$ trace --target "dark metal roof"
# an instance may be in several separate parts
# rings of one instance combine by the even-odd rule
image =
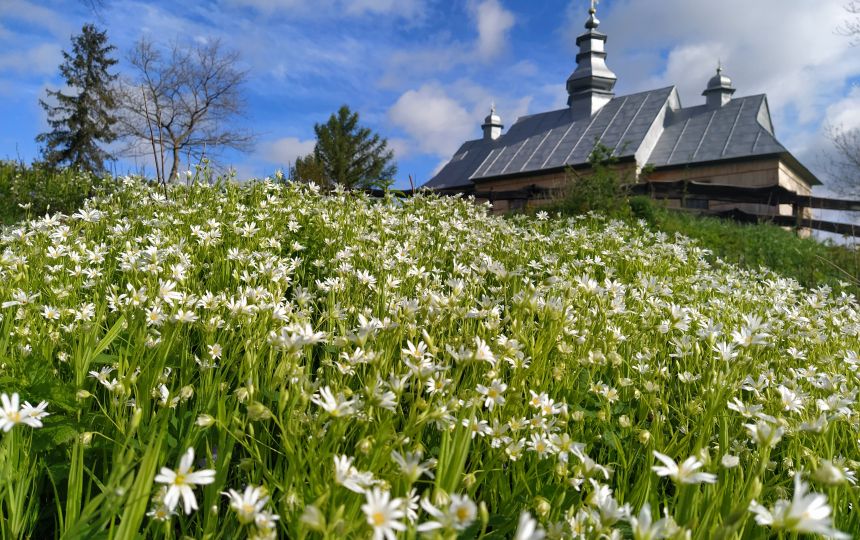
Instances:
[[[765,115],[769,117],[765,95],[759,95],[733,99],[720,108],[710,109],[705,105],[672,111],[667,115],[665,129],[647,161],[656,167],[717,161],[736,158],[780,154],[789,151],[773,137],[769,121],[764,126],[758,119]]]
[[[661,89],[614,98],[592,117],[575,118],[569,108],[522,117],[505,134],[495,141],[477,140],[465,143],[446,166],[425,186],[436,189],[470,185],[481,179],[586,164],[597,140],[614,149],[616,157],[634,156],[673,90],[673,86]]]
[[[820,183],[815,176],[799,163],[782,144],[776,140],[765,95],[736,98],[719,108],[710,108],[706,105],[679,109],[674,86],[661,89],[614,98],[590,118],[574,118],[570,108],[522,117],[499,140],[469,140],[425,187],[436,189],[468,187],[486,180],[586,164],[597,141],[613,149],[614,155],[622,159],[636,157],[640,165],[651,164],[658,168],[774,155],[785,159],[812,185]]]
[[[521,118],[499,142],[472,176],[472,180],[479,181],[485,178],[549,169],[586,163],[597,141],[613,149],[616,155],[621,157],[635,154],[660,111],[664,106],[673,88],[663,89],[614,98],[594,115],[584,118],[574,118],[569,108]]]
[[[470,176],[483,161],[498,141],[479,139],[465,142],[457,151],[448,163],[429,181],[422,187],[439,190],[473,186]]]

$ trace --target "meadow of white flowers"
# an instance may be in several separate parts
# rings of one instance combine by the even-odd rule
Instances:
[[[122,188],[68,216],[54,215],[16,225],[0,237],[0,509],[1,538],[410,538],[557,538],[712,539],[790,537],[810,533],[841,539],[860,535],[858,392],[860,310],[854,297],[828,289],[808,290],[766,271],[746,271],[721,263],[688,240],[601,218],[493,217],[469,200],[429,197],[374,200],[358,194],[321,194],[312,187],[264,182],[151,189],[129,178]]]

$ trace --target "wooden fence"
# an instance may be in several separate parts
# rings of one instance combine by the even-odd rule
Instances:
[[[678,200],[682,209],[748,223],[765,222],[780,226],[811,229],[850,236],[860,237],[860,225],[813,219],[806,209],[860,212],[860,201],[799,195],[781,186],[749,188],[688,182],[650,182],[632,185],[630,191],[633,195],[646,195],[656,200]],[[505,191],[477,191],[465,193],[476,198],[492,202],[507,201],[514,207],[524,207],[531,201],[545,201],[558,193],[558,191],[532,185],[522,189]],[[750,213],[738,209],[720,210],[708,209],[708,203],[712,201],[727,204],[756,204],[769,206],[792,205],[792,215],[762,215]],[[395,191],[398,196],[412,196],[413,190]],[[384,192],[377,190],[368,190],[372,196],[382,196]]]

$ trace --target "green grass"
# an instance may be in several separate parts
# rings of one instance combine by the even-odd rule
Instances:
[[[467,200],[426,196],[396,200],[268,182],[195,184],[155,190],[132,178],[69,216],[54,215],[19,223],[0,236],[0,393],[46,407],[7,407],[1,414],[0,457],[0,538],[311,539],[368,538],[399,527],[398,539],[512,538],[525,511],[553,538],[763,539],[809,532],[860,531],[859,473],[860,311],[855,299],[801,286],[766,269],[747,269],[723,262],[691,240],[658,232],[643,223],[586,216],[562,219],[522,216],[500,218]],[[200,508],[187,510],[172,497],[182,485]],[[820,506],[814,515],[800,518],[813,501]]]
[[[29,217],[41,216],[48,212],[59,212],[70,214],[82,205],[87,198],[112,187],[113,180],[97,178],[93,175],[68,169],[57,170],[38,164],[30,166],[10,161],[0,161],[0,224],[9,225]]]
[[[702,246],[724,261],[754,269],[764,266],[783,276],[793,278],[806,287],[828,286],[840,288],[840,282],[848,284],[848,289],[855,293],[860,292],[860,252],[850,248],[799,236],[792,231],[766,223],[754,224],[743,224],[724,219],[696,215],[688,212],[666,209],[657,201],[638,197],[631,200],[631,207],[636,218],[644,219],[650,227],[672,236],[678,234],[694,239]]]

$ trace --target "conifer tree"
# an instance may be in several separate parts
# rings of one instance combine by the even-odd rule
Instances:
[[[106,31],[99,31],[93,24],[85,24],[80,35],[72,36],[72,53],[63,51],[64,60],[60,67],[60,71],[70,92],[47,90],[48,101],[40,99],[40,105],[46,110],[51,131],[39,135],[35,140],[43,144],[42,155],[46,164],[53,167],[65,165],[80,170],[99,173],[105,171],[105,161],[112,157],[100,145],[117,139],[113,129],[116,119],[113,113],[116,106],[112,85],[117,76],[108,70],[118,62],[109,55],[116,48],[108,43]]]
[[[396,164],[392,163],[394,156],[387,144],[387,140],[374,133],[368,128],[360,126],[358,113],[353,112],[344,104],[336,114],[332,114],[327,123],[314,125],[317,141],[314,151],[315,160],[321,165],[327,178],[332,183],[348,188],[390,187],[397,170]]]

